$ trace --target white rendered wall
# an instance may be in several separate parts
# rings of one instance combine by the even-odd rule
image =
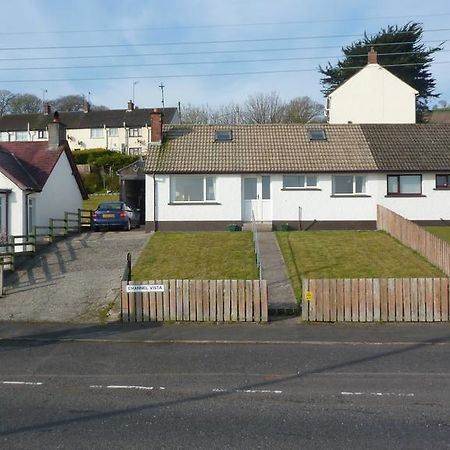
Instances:
[[[416,91],[408,85],[378,64],[369,64],[339,87],[329,95],[329,124],[360,123],[416,123]]]
[[[301,207],[301,221],[376,221],[376,204],[380,204],[412,220],[438,220],[442,218],[450,220],[450,190],[435,190],[435,173],[422,173],[422,196],[408,197],[387,197],[387,175],[378,173],[360,174],[366,177],[366,190],[364,196],[332,196],[332,174],[317,174],[318,185],[316,190],[283,190],[283,174],[271,174],[272,221],[299,221],[299,207]],[[217,205],[198,204],[170,205],[170,176],[157,175],[157,221],[226,221],[231,223],[242,220],[241,175],[220,175],[216,177]],[[153,221],[153,183],[152,176],[146,175],[146,221]]]
[[[31,196],[35,199],[35,225],[44,226],[48,225],[49,218],[64,218],[64,211],[75,212],[82,207],[82,196],[66,155],[62,153],[46,183],[42,191]]]
[[[155,175],[158,207],[157,206],[156,217],[156,221],[228,221],[232,222],[241,220],[242,213],[241,208],[241,175],[217,175],[215,187],[216,197],[216,201],[210,204],[171,204],[170,197],[170,175]],[[153,221],[153,177],[150,175],[146,175],[146,221]]]

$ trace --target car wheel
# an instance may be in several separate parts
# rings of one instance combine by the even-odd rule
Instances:
[[[131,226],[131,222],[129,219],[127,223],[124,227],[125,232],[126,231],[130,231],[132,227]]]
[[[99,227],[98,226],[94,226],[93,228],[94,232],[98,232],[99,231]]]

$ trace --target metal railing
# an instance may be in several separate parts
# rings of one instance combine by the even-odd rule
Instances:
[[[256,261],[257,268],[260,281],[261,279],[262,281],[262,264],[260,248],[259,243],[259,239],[258,232],[256,224],[255,215],[254,217],[254,212],[252,209],[251,223],[252,231]]]

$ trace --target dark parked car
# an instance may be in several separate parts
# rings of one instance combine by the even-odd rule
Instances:
[[[92,215],[92,227],[96,232],[101,228],[121,228],[125,230],[130,230],[136,227],[137,229],[140,225],[140,213],[138,209],[134,209],[132,208],[124,202],[108,202],[100,203]]]

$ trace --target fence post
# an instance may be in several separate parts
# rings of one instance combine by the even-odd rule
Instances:
[[[49,243],[52,243],[53,241],[53,220],[51,217],[49,220],[49,230],[48,235]]]
[[[69,232],[69,224],[68,213],[66,210],[64,213],[64,235],[67,236]]]

